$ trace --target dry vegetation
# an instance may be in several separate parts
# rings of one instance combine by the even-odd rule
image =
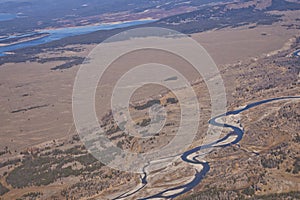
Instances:
[[[1,66],[0,81],[1,138],[0,149],[0,199],[110,199],[139,185],[139,175],[122,172],[110,169],[97,160],[86,150],[75,132],[72,120],[71,105],[72,84],[81,59],[92,49],[94,45],[75,45],[39,52],[31,62],[23,63],[7,63]],[[206,178],[191,192],[180,198],[187,199],[299,199],[300,147],[300,112],[299,101],[283,101],[264,105],[256,109],[251,109],[240,116],[246,134],[240,144],[211,152],[206,158],[211,163],[211,169]],[[300,83],[299,79],[300,67],[299,58],[292,53],[300,48],[299,37],[295,35],[299,29],[294,26],[288,28],[279,23],[272,26],[259,26],[250,24],[236,28],[228,28],[191,35],[197,40],[201,42],[217,61],[227,88],[228,98],[228,111],[251,102],[274,97],[299,95]],[[148,108],[155,104],[164,105],[168,114],[166,126],[161,132],[145,139],[137,139],[124,133],[114,122],[106,104],[108,93],[113,82],[123,72],[116,70],[123,66],[149,61],[154,57],[160,61],[164,59],[155,54],[144,56],[135,54],[112,67],[111,73],[104,81],[104,93],[97,95],[97,111],[108,136],[118,147],[136,152],[145,152],[167,144],[173,137],[178,127],[178,115],[180,111],[177,100],[170,91],[161,92],[162,88],[149,87],[147,91],[140,90],[133,97],[130,110],[136,126],[145,127],[150,123]],[[186,182],[194,176],[195,168],[179,160],[171,165],[148,175],[149,183],[142,191],[131,198],[136,199]],[[196,140],[192,147],[201,144],[210,116],[209,96],[202,93],[208,90],[202,81],[198,80],[193,86],[199,96],[202,116]],[[177,60],[171,59],[163,61],[176,68],[185,68],[187,63]],[[282,23],[289,24],[298,22],[294,12],[289,12]],[[268,4],[261,4],[257,9],[268,7]],[[192,80],[195,74],[187,74]]]

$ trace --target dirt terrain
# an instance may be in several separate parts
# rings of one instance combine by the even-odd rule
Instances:
[[[111,199],[141,185],[140,175],[110,169],[94,158],[84,147],[78,136],[73,122],[72,107],[72,96],[73,84],[82,58],[86,57],[97,44],[79,44],[49,49],[34,55],[37,58],[27,62],[7,63],[0,65],[0,199]],[[239,144],[212,151],[206,158],[212,169],[198,186],[178,199],[274,199],[298,199],[300,185],[299,178],[300,168],[299,147],[300,137],[299,100],[284,100],[263,105],[239,115],[237,119],[226,119],[233,124],[239,122],[246,134]],[[227,92],[228,110],[233,110],[257,101],[281,96],[299,96],[300,82],[299,56],[294,54],[300,47],[299,22],[299,11],[273,11],[279,14],[283,14],[280,21],[270,25],[248,24],[236,27],[229,27],[191,34],[192,38],[199,42],[213,58],[220,70]],[[199,130],[192,147],[201,144],[210,118],[210,101],[206,86],[199,75],[189,70],[190,64],[173,57],[165,58],[163,53],[148,50],[133,53],[113,64],[98,88],[96,96],[96,106],[97,114],[110,139],[118,146],[134,152],[145,152],[167,144],[173,137],[178,127],[179,104],[174,95],[161,87],[151,85],[138,89],[132,98],[131,111],[135,125],[146,126],[149,122],[148,105],[154,102],[165,107],[169,114],[166,128],[155,136],[142,140],[127,136],[117,127],[109,112],[110,91],[116,81],[128,68],[140,63],[155,61],[162,62],[179,70],[194,82],[193,87],[198,96],[202,113]],[[179,160],[169,166],[149,174],[149,183],[144,189],[128,198],[133,199],[141,198],[187,182],[194,176],[195,170],[193,166]],[[253,1],[255,5],[259,2],[258,10],[269,7],[268,1]],[[252,3],[241,6],[251,7]],[[239,9],[233,5],[229,9]],[[228,134],[226,128],[222,134]],[[124,46],[127,41],[120,41]]]

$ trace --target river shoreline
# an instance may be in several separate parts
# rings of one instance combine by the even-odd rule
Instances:
[[[4,56],[8,53],[10,53],[16,50],[28,47],[31,47],[43,44],[69,37],[73,36],[82,35],[102,30],[110,30],[129,27],[139,25],[150,23],[157,20],[150,19],[146,18],[148,19],[143,19],[131,21],[117,22],[109,23],[105,23],[97,25],[91,25],[75,27],[71,27],[54,29],[43,29],[34,32],[37,34],[41,34],[45,36],[39,37],[28,40],[22,40],[22,41],[10,44],[0,45],[0,56]],[[16,36],[8,36],[8,40],[10,37],[16,40],[19,38],[28,37],[28,32],[27,34]]]

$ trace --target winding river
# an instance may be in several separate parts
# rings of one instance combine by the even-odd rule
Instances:
[[[237,115],[250,109],[258,106],[272,102],[285,100],[300,99],[300,96],[291,96],[289,97],[282,97],[269,99],[256,102],[249,104],[243,108],[232,111],[227,112],[224,114],[215,117],[209,120],[209,124],[213,125],[213,126],[230,128],[232,131],[230,132],[224,137],[212,143],[199,146],[185,152],[181,155],[181,159],[186,162],[195,166],[199,165],[201,169],[196,172],[194,178],[188,183],[162,191],[154,195],[143,198],[140,198],[140,200],[155,199],[172,199],[181,195],[191,190],[200,183],[209,171],[210,167],[209,162],[204,161],[198,159],[200,151],[205,149],[224,148],[231,145],[236,144],[242,140],[244,134],[244,130],[242,128],[227,124],[217,122],[217,120],[223,117],[228,116],[232,116]],[[113,199],[115,200],[124,199],[135,194],[144,188],[147,184],[147,174],[145,170],[146,166],[144,168],[144,172],[141,176],[141,182],[139,186],[135,189],[125,193]],[[234,139],[227,143],[225,141],[233,137]]]

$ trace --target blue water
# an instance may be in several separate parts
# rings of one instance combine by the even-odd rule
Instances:
[[[215,117],[210,120],[209,124],[220,127],[227,127],[233,129],[226,136],[216,141],[209,144],[199,146],[185,152],[181,155],[181,159],[185,162],[189,163],[202,165],[203,169],[195,174],[194,178],[191,182],[172,188],[163,191],[154,195],[144,198],[139,199],[141,200],[154,199],[158,198],[163,199],[173,199],[191,190],[199,184],[204,178],[209,171],[210,170],[210,166],[208,162],[196,160],[198,156],[194,156],[192,159],[187,158],[194,153],[206,149],[220,148],[224,148],[237,143],[241,141],[244,135],[244,131],[240,128],[227,124],[218,123],[216,120],[225,116],[236,115],[252,108],[268,103],[276,101],[294,99],[300,99],[300,96],[293,96],[291,97],[282,97],[269,99],[256,102],[249,104],[243,108],[228,112],[224,114]],[[125,198],[132,195],[136,193],[142,189],[147,185],[147,174],[145,173],[141,177],[143,186],[137,190],[125,196],[126,192],[125,194],[115,198],[115,200]],[[234,135],[238,136],[235,140],[227,144],[223,144],[217,145],[225,140]],[[171,191],[175,192],[174,194],[167,195],[169,194],[166,192],[172,192]],[[176,193],[176,192],[177,190],[181,191]]]
[[[8,39],[22,37],[32,35],[35,33],[27,33],[29,34],[23,34],[15,35],[7,36],[3,36],[1,39],[0,37],[0,41],[2,41]]]
[[[49,33],[49,36],[30,41],[17,44],[4,47],[0,47],[0,56],[4,56],[6,51],[7,52],[14,51],[22,48],[36,46],[42,44],[48,43],[53,41],[62,39],[67,37],[85,34],[101,30],[112,30],[112,29],[128,27],[138,25],[149,23],[154,21],[156,20],[135,20],[137,21],[123,22],[125,23],[115,24],[106,24],[90,26],[78,27],[66,28],[62,28],[50,30],[42,30],[35,33]],[[21,35],[19,36],[11,36],[11,38],[14,37],[24,37],[25,35]],[[31,35],[29,34],[25,34],[27,35]]]
[[[8,13],[0,13],[0,23],[2,21],[6,21],[14,19],[18,16],[17,15]]]
[[[300,57],[300,50],[298,50],[294,52],[293,55],[297,57]]]

